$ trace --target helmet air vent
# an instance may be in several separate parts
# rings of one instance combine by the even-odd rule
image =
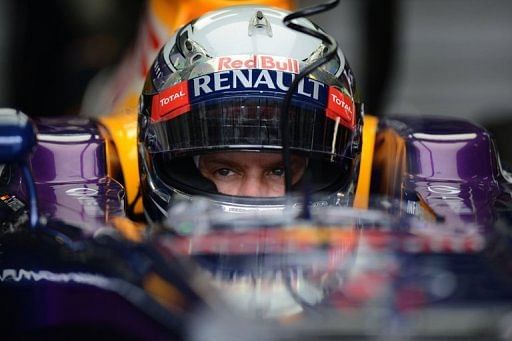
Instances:
[[[251,36],[258,31],[264,30],[266,34],[270,37],[274,36],[273,35],[272,30],[270,23],[267,18],[263,15],[262,11],[258,10],[255,14],[251,19],[249,23],[248,31],[248,35]]]
[[[184,50],[186,55],[188,64],[193,64],[202,61],[208,57],[206,51],[203,47],[193,40],[187,39],[184,43],[185,50]]]

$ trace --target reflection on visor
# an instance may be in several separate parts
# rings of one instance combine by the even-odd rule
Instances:
[[[282,145],[279,120],[282,101],[278,99],[241,97],[243,98],[222,98],[192,105],[191,110],[188,114],[179,116],[171,120],[156,122],[149,127],[147,142],[148,148],[151,153],[169,152],[173,155],[189,155],[196,152],[207,150],[245,149],[272,150],[280,150]],[[338,160],[346,155],[346,149],[351,143],[352,131],[342,126],[337,122],[325,116],[325,109],[319,106],[307,105],[291,107],[289,121],[291,150],[306,153],[320,153]]]

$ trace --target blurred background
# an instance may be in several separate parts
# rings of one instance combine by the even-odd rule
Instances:
[[[512,148],[510,133],[512,129],[512,0],[343,0],[334,11],[311,18],[337,38],[356,75],[368,112],[380,116],[392,114],[456,116],[469,119],[488,128],[495,137],[503,160],[512,164]],[[129,50],[134,41],[140,17],[145,10],[146,0],[0,0],[0,105],[18,108],[33,116],[72,115],[78,113],[87,84],[99,71],[114,67]],[[296,3],[300,7],[320,2],[300,0]]]

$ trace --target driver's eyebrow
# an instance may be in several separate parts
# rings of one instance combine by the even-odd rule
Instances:
[[[199,164],[199,166],[203,165],[204,166],[222,166],[233,167],[237,166],[237,163],[225,155],[216,155],[218,156],[208,158],[208,157],[201,158]]]
[[[206,165],[222,165],[230,167],[239,166],[241,163],[233,161],[229,154],[220,154],[213,157],[205,156],[201,157],[200,162]],[[284,167],[283,159],[276,159],[263,164],[261,161],[257,165],[274,168]],[[291,167],[297,167],[302,165],[307,162],[304,159],[304,158],[292,156],[291,161]]]
[[[235,168],[238,164],[229,160],[225,160],[223,159],[221,160],[215,159],[211,160],[206,160],[201,163],[200,164],[201,167],[201,164],[206,167],[217,166],[219,166],[231,168]]]

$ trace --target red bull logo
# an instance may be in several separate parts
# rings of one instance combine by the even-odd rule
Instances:
[[[260,69],[281,71],[298,74],[300,71],[299,62],[295,59],[275,56],[261,55],[241,55],[239,56],[228,56],[216,58],[215,62],[216,70],[217,71],[240,69]]]

